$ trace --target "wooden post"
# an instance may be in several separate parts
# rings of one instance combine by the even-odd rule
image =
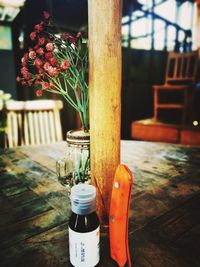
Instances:
[[[105,224],[108,222],[108,216],[113,178],[117,167],[120,161],[120,138],[121,116],[121,4],[121,0],[88,0],[89,18],[89,81],[90,103],[90,127],[91,149],[91,164],[92,182],[97,186],[97,211],[101,221]]]

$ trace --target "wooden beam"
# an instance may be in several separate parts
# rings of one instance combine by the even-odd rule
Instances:
[[[107,223],[110,202],[111,190],[115,171],[120,161],[120,138],[121,116],[121,4],[121,0],[88,0],[89,18],[89,75],[90,109],[90,123],[91,145],[91,164],[92,182],[97,186],[97,211],[102,223]]]

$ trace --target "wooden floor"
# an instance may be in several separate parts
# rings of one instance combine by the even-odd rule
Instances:
[[[173,124],[165,123],[157,121],[154,121],[154,119],[143,119],[145,120],[134,121],[132,122],[131,127],[131,138],[136,140],[153,141],[160,142],[177,143],[187,145],[196,145],[200,146],[200,126],[196,127],[194,126]]]
[[[129,167],[134,175],[134,185],[131,203],[129,227],[129,241],[132,261],[134,267],[200,267],[200,148],[160,143],[132,141],[122,141],[121,152],[121,161]],[[66,191],[57,181],[55,173],[55,159],[64,153],[65,143],[46,146],[23,147],[13,150],[0,150],[0,267],[70,267],[68,252],[68,221],[70,214],[69,198]],[[117,266],[109,256],[109,241],[106,229],[102,229],[101,240],[101,267],[113,267]]]

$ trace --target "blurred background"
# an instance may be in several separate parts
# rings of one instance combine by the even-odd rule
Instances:
[[[153,117],[154,104],[153,97],[153,85],[164,83],[167,56],[169,51],[186,52],[197,50],[200,45],[200,12],[198,8],[198,1],[192,0],[188,1],[182,0],[141,0],[135,1],[123,0],[122,28],[122,48],[123,62],[122,85],[122,130],[121,128],[122,139],[140,139],[140,137],[134,137],[132,129],[133,122],[142,121],[145,126],[145,120]],[[13,99],[18,100],[25,100],[36,99],[35,91],[28,88],[23,88],[20,84],[16,82],[16,78],[20,71],[20,60],[30,43],[29,35],[33,30],[34,25],[41,21],[44,10],[48,11],[51,15],[57,27],[70,32],[87,31],[88,15],[87,0],[4,0],[0,0],[0,90],[11,94]],[[195,99],[192,112],[193,116],[187,123],[187,127],[197,127],[200,120],[199,80],[198,71],[196,80],[195,95]],[[75,112],[64,102],[65,107],[62,111],[63,132],[77,127],[77,120]],[[163,123],[178,125],[181,124],[179,110],[162,115]],[[47,94],[42,98],[55,98],[55,95]]]

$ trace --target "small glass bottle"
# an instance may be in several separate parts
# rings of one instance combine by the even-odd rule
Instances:
[[[75,267],[93,267],[98,265],[100,258],[100,227],[99,220],[96,213],[96,189],[94,186],[85,184],[79,184],[71,187],[71,206],[72,212],[71,216],[69,220],[69,248],[70,260],[71,264]]]
[[[56,169],[57,175],[59,182],[70,190],[73,185],[80,183],[86,183],[84,182],[90,183],[90,155],[89,151],[90,147],[90,137],[89,132],[85,132],[82,130],[72,130],[67,132],[66,138],[67,146],[66,153],[65,157],[61,159],[56,162]]]

